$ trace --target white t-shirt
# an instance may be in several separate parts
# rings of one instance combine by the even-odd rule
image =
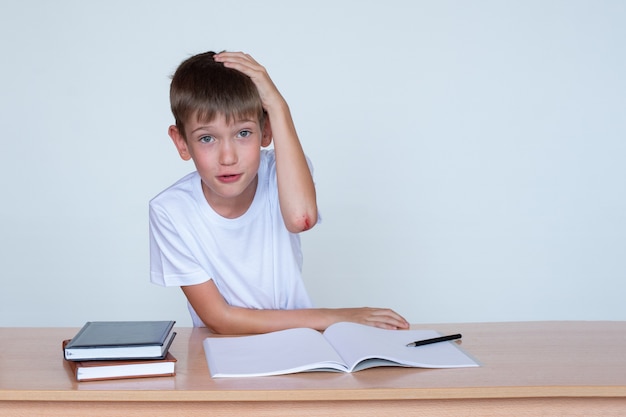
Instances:
[[[234,306],[256,309],[287,309],[310,308],[312,304],[301,279],[302,255],[299,235],[291,233],[286,229],[280,210],[277,190],[275,157],[273,150],[262,150],[255,197],[248,211],[236,219],[224,218],[214,211],[207,202],[202,191],[201,178],[197,172],[190,173],[152,199],[149,205],[151,282],[165,286],[182,286],[199,284],[212,279],[227,303]],[[194,326],[205,326],[192,308],[189,304]]]

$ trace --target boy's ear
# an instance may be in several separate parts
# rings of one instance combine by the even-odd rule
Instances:
[[[168,130],[168,134],[173,141],[178,151],[181,158],[186,161],[190,160],[191,156],[188,149],[187,142],[183,135],[181,134],[179,130],[175,125],[171,125]]]
[[[269,117],[266,117],[264,124],[262,135],[261,145],[262,147],[266,147],[270,145],[272,141],[272,132]]]

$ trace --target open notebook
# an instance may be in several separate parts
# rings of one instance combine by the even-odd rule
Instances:
[[[251,336],[221,337],[208,337],[203,342],[208,365],[212,377],[243,377],[276,375],[310,371],[329,371],[352,372],[379,366],[395,366],[429,368],[475,367],[479,365],[454,342],[445,342],[416,347],[406,347],[410,342],[441,336],[438,332],[430,330],[387,330],[354,323],[342,322],[331,326],[323,333],[307,328],[298,328]]]

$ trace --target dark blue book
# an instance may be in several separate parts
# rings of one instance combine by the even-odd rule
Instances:
[[[95,360],[153,359],[164,359],[176,334],[172,331],[175,321],[94,321],[86,323],[64,348],[65,359],[74,361]]]

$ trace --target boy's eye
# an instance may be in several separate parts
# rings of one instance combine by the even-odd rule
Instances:
[[[253,134],[252,133],[250,130],[243,130],[239,132],[238,137],[242,138],[246,138]]]
[[[215,139],[211,136],[206,135],[199,138],[199,141],[205,143],[209,143],[213,141]]]

